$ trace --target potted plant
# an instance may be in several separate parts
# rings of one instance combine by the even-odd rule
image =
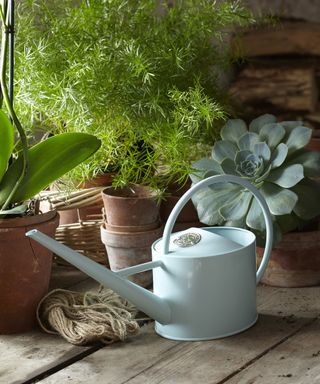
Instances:
[[[0,334],[21,332],[29,330],[36,324],[36,306],[48,289],[51,267],[51,256],[49,252],[24,236],[25,232],[33,228],[38,228],[52,237],[58,224],[58,216],[56,212],[48,212],[42,215],[39,211],[35,196],[52,182],[66,173],[93,154],[100,146],[100,140],[92,135],[85,133],[69,133],[59,134],[33,145],[29,145],[27,135],[18,118],[13,105],[13,100],[9,96],[7,81],[8,43],[8,29],[14,27],[10,23],[10,8],[5,1],[0,3],[0,15],[2,27],[1,48],[0,60],[1,64],[0,123],[0,303]]]
[[[319,228],[317,219],[320,213],[319,185],[313,178],[320,175],[320,153],[305,150],[313,132],[299,121],[287,121],[277,122],[276,116],[264,115],[252,121],[248,128],[243,120],[237,119],[229,120],[221,131],[221,139],[213,146],[211,158],[205,158],[193,164],[194,172],[191,177],[194,182],[206,177],[217,174],[233,174],[246,178],[257,187],[265,198],[273,218],[275,238],[274,249],[269,268],[263,280],[273,285],[301,286],[318,284],[320,279]],[[265,227],[262,212],[252,195],[241,187],[231,184],[223,184],[213,189],[207,188],[197,194],[193,199],[201,222],[211,225],[228,225],[249,228],[258,236],[258,244],[263,245]]]
[[[71,0],[62,1],[23,0],[18,10],[20,16],[20,26],[17,37],[18,45],[17,70],[24,75],[25,81],[17,84],[17,107],[22,117],[32,114],[34,120],[26,119],[29,128],[34,129],[40,122],[50,130],[56,132],[71,132],[79,130],[96,135],[102,140],[102,149],[88,161],[75,169],[71,177],[77,184],[111,165],[117,170],[113,183],[114,190],[108,189],[108,195],[115,195],[128,201],[132,198],[140,202],[151,188],[151,205],[155,208],[153,224],[157,224],[156,228],[141,229],[142,223],[128,224],[114,230],[117,222],[110,222],[110,212],[106,212],[108,222],[102,233],[103,241],[111,246],[116,235],[118,244],[123,245],[122,237],[132,231],[133,226],[139,226],[141,239],[158,237],[161,229],[158,219],[159,206],[154,203],[154,191],[160,191],[158,196],[163,196],[163,191],[172,181],[184,184],[190,171],[191,160],[197,158],[216,139],[222,120],[225,116],[226,104],[220,81],[220,70],[232,61],[223,39],[227,27],[250,24],[254,21],[250,13],[237,1],[225,1],[219,4],[205,0],[177,0],[172,7],[165,1],[157,2],[153,0],[130,1],[116,0],[108,2],[97,0],[75,2]],[[151,244],[144,245],[142,249],[149,249]],[[26,84],[32,85],[26,92]],[[135,239],[139,236],[136,228]]]
[[[76,185],[111,166],[118,171],[112,185],[122,187],[132,184],[144,184],[156,189],[164,188],[172,181],[184,183],[190,171],[190,160],[198,157],[216,138],[227,108],[219,71],[232,62],[229,50],[223,40],[227,28],[240,25],[247,25],[254,22],[252,16],[238,1],[210,2],[206,0],[176,0],[173,6],[165,1],[143,0],[135,2],[118,0],[107,2],[96,0],[62,1],[22,0],[18,7],[20,23],[17,33],[17,70],[26,81],[16,83],[17,94],[16,105],[23,122],[32,130],[40,125],[53,132],[65,132],[82,131],[96,135],[102,142],[102,149],[89,160],[74,170],[71,176]],[[166,177],[159,178],[159,172]]]

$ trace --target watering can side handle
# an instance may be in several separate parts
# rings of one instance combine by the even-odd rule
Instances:
[[[266,268],[271,253],[273,241],[273,226],[270,212],[267,204],[264,198],[257,188],[253,186],[250,182],[237,176],[231,175],[216,175],[203,180],[191,187],[180,199],[175,206],[170,215],[165,226],[163,236],[163,254],[169,254],[169,242],[173,227],[180,212],[193,195],[201,189],[213,184],[224,182],[229,182],[241,185],[249,190],[254,196],[262,209],[264,218],[266,223],[266,241],[265,250],[256,277],[257,283],[259,282]]]

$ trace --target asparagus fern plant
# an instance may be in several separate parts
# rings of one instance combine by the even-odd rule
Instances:
[[[311,129],[305,127],[301,121],[289,121],[278,122],[274,115],[263,115],[252,121],[248,128],[243,120],[237,119],[229,120],[221,131],[221,140],[217,141],[213,147],[211,158],[206,158],[194,163],[194,173],[191,177],[195,183],[200,179],[217,174],[230,174],[239,176],[248,180],[257,187],[265,198],[273,218],[276,242],[280,240],[282,234],[298,228],[320,214],[319,184],[312,178],[320,176],[320,153],[308,151],[304,148],[311,138]],[[226,183],[199,192],[193,200],[198,212],[200,220],[204,223],[212,225],[221,224],[242,227],[252,229],[262,238],[265,230],[265,225],[261,209],[249,191],[237,185]]]
[[[9,96],[7,81],[8,43],[8,31],[10,27],[10,8],[5,0],[0,2],[0,14],[2,31],[1,40],[0,68],[1,72],[0,81],[1,86],[0,105],[0,218],[9,215],[25,214],[28,208],[28,201],[49,184],[66,173],[93,154],[100,147],[100,141],[92,135],[84,133],[66,133],[54,136],[33,146],[29,146],[26,133],[22,126],[13,106],[13,100]],[[15,134],[15,128],[17,132],[17,141]],[[11,117],[12,124],[7,114]]]
[[[63,0],[22,0],[18,9],[19,15],[17,69],[23,81],[17,82],[17,107],[24,122],[33,130],[40,124],[55,132],[71,132],[79,130],[97,135],[102,140],[102,149],[73,173],[74,179],[88,178],[111,164],[119,170],[115,182],[120,185],[136,182],[152,185],[158,183],[157,174],[159,168],[171,181],[186,178],[190,170],[190,158],[196,158],[205,146],[195,144],[212,144],[217,137],[221,121],[225,116],[225,100],[219,84],[218,68],[224,68],[231,60],[227,45],[222,41],[227,28],[254,23],[252,16],[238,1],[178,0],[170,7],[166,1],[144,0],[137,1],[127,0]]]

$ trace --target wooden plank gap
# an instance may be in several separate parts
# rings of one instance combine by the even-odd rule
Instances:
[[[45,370],[38,373],[34,372],[32,374],[32,378],[22,381],[16,381],[10,384],[33,384],[38,382],[71,365],[74,363],[79,361],[92,354],[97,351],[106,346],[106,344],[100,342],[95,345],[81,352],[58,364],[54,363],[50,366],[45,367],[44,366]]]
[[[264,356],[294,336],[300,332],[303,328],[308,327],[315,323],[318,319],[319,318],[313,318],[312,320],[304,324],[299,328],[294,331],[290,334],[283,338],[273,345],[259,354],[254,358],[250,360],[242,366],[215,384],[224,384],[241,372],[259,360]]]
[[[167,357],[167,353],[173,351],[178,353],[180,348],[182,350],[185,343],[186,342],[176,342],[177,344],[172,345],[172,346],[167,349],[166,350],[164,354],[163,352],[163,357],[160,358],[156,360],[154,360],[154,362],[126,380],[118,384],[125,384],[131,381],[131,380],[144,373],[158,364],[162,361],[164,361]]]

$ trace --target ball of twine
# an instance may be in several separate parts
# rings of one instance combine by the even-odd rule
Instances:
[[[46,332],[52,334],[59,334],[69,342],[76,345],[82,345],[91,344],[97,341],[101,341],[107,344],[121,340],[125,340],[127,336],[137,334],[139,330],[139,326],[137,322],[134,318],[137,312],[136,308],[126,300],[122,298],[110,289],[101,291],[97,293],[91,292],[82,293],[61,289],[55,289],[47,294],[40,302],[37,309],[37,319],[42,329]]]

